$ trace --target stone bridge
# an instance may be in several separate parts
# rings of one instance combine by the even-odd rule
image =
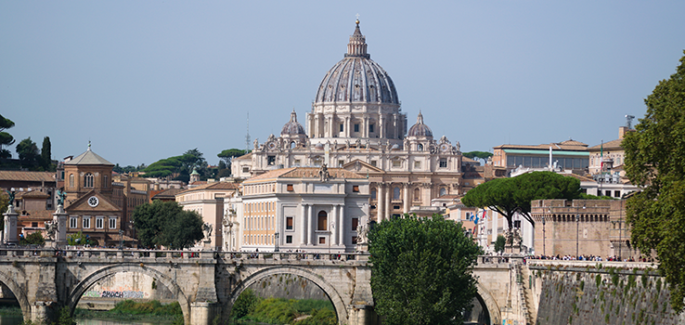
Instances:
[[[371,269],[366,254],[240,253],[201,251],[203,252],[96,249],[56,251],[51,249],[39,249],[5,248],[0,250],[0,280],[15,296],[22,310],[24,319],[40,324],[54,319],[61,308],[69,308],[72,313],[82,295],[99,281],[118,272],[134,272],[149,276],[165,286],[178,297],[186,324],[211,324],[216,320],[228,320],[234,303],[240,294],[252,284],[276,274],[291,274],[307,279],[322,289],[330,299],[336,311],[339,324],[358,325],[373,325],[381,323],[373,308],[374,304],[370,285]],[[521,259],[481,257],[473,272],[478,278],[478,298],[490,324],[501,324],[503,320],[521,314],[523,304],[518,299],[517,272]]]

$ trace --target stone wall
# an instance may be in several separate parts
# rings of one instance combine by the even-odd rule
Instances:
[[[270,298],[268,297],[291,299],[304,299],[329,300],[328,296],[316,285],[312,282],[300,276],[288,274],[275,274],[260,280],[250,287],[257,295],[263,298]]]
[[[538,306],[536,324],[605,324],[636,325],[640,324],[659,325],[685,324],[685,313],[677,316],[669,305],[669,291],[662,278],[653,269],[647,268],[638,269],[605,267],[598,264],[593,267],[553,266],[530,266],[531,276],[530,281],[537,296]]]
[[[157,300],[178,299],[172,292],[162,284],[157,282],[150,276],[138,273],[130,272],[122,272],[101,279],[84,293],[83,298],[107,298],[119,300],[132,299],[142,299]]]

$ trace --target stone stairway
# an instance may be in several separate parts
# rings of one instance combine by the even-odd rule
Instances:
[[[521,268],[522,281],[521,286],[523,289],[523,293],[526,307],[527,311],[527,317],[526,321],[530,324],[535,324],[537,317],[537,308],[534,304],[533,290],[530,286],[529,280],[531,273],[529,269],[525,264]]]

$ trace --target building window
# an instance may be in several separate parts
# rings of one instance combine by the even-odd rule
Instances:
[[[442,168],[446,168],[447,166],[447,159],[445,158],[441,158],[439,162],[439,167]]]
[[[84,177],[84,187],[88,188],[92,188],[93,186],[93,178],[94,178],[92,174],[90,173],[86,173]]]
[[[370,133],[374,132],[374,124],[370,124],[369,127],[369,131]]]
[[[287,236],[286,237],[286,243],[288,244],[292,244],[292,237],[293,236],[289,235]]]
[[[401,160],[397,159],[395,160],[393,160],[392,165],[392,166],[397,168],[400,167],[401,167]]]
[[[296,159],[294,165],[296,166],[300,166],[301,162],[299,159]]]
[[[326,242],[326,238],[324,237],[319,237],[319,244],[325,244]]]
[[[352,230],[353,231],[357,231],[358,225],[358,218],[352,218],[352,224],[351,222]]]
[[[286,230],[292,230],[293,228],[293,224],[294,218],[292,217],[286,217]]]
[[[358,124],[354,124],[354,132],[359,132],[359,126],[361,126],[357,123]]]
[[[342,132],[344,131],[344,124],[340,124],[339,131]]]
[[[268,165],[275,165],[276,160],[275,156],[268,156]]]
[[[415,161],[414,164],[414,168],[416,169],[420,169],[421,167],[421,162],[419,161]]]
[[[415,188],[414,191],[414,199],[415,201],[419,201],[420,199],[420,190],[419,188]]]
[[[109,220],[109,229],[116,229],[117,225],[117,218],[115,217],[110,217]]]
[[[287,191],[291,191],[290,192],[294,191],[294,187],[293,184],[287,184]]]
[[[243,173],[245,173],[249,172],[249,167],[243,167],[242,170]]]
[[[71,217],[70,220],[69,227],[72,228],[77,228],[77,217]]]
[[[358,241],[357,236],[353,236],[352,239],[352,244],[357,244]]]
[[[447,189],[443,187],[441,188],[440,188],[439,192],[439,196],[443,196],[447,194]]]
[[[377,194],[376,189],[372,189],[370,195],[372,200],[378,199],[377,198]]]
[[[372,160],[371,163],[372,166],[377,167],[377,161],[376,160]]]
[[[618,190],[614,191],[614,197],[618,197],[617,198],[621,196],[620,192],[621,191]]]
[[[31,227],[37,228],[38,226],[38,222],[32,222],[31,225]]]
[[[108,177],[106,174],[104,177],[103,188],[107,188],[108,186]]]
[[[424,148],[423,144],[418,144],[417,149],[417,151],[423,151],[424,149]]]
[[[88,229],[90,228],[90,217],[88,216],[84,216],[83,219],[83,228]]]
[[[344,160],[338,160],[338,166],[341,167],[344,165]]]
[[[393,200],[399,200],[400,198],[400,188],[398,187],[394,187],[393,190]]]
[[[104,217],[96,217],[96,228],[99,229],[103,229],[104,227]]]
[[[327,229],[327,213],[324,211],[320,211],[318,214],[318,223],[317,230],[324,231],[328,230]]]
[[[357,185],[353,185],[353,188],[352,189],[354,193],[359,193],[359,186]]]
[[[69,176],[69,187],[74,187],[74,176],[75,175],[71,174]]]

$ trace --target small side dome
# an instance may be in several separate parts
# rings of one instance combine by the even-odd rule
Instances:
[[[302,125],[297,122],[297,118],[294,109],[291,115],[290,121],[285,124],[282,130],[281,135],[304,135],[306,134],[304,129]]]
[[[416,124],[415,124],[410,128],[408,132],[407,137],[433,137],[432,132],[430,128],[426,125],[424,124],[423,119],[421,112],[419,112]]]

